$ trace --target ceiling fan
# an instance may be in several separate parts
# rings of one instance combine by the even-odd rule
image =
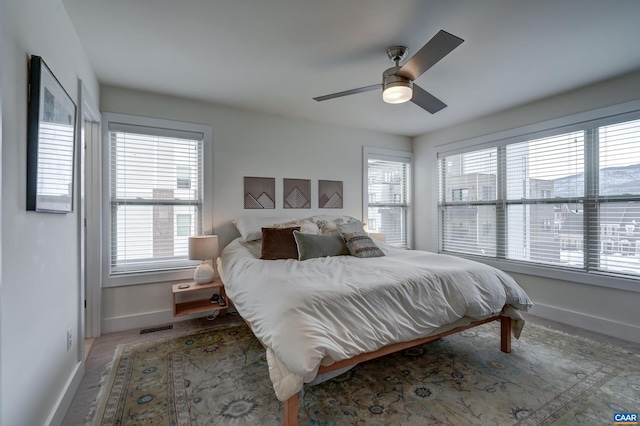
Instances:
[[[403,103],[410,100],[414,103],[432,114],[436,113],[447,106],[447,105],[414,83],[417,78],[443,58],[461,44],[464,40],[445,31],[441,30],[414,55],[402,67],[398,64],[407,56],[408,50],[405,46],[392,46],[387,51],[387,55],[396,65],[384,71],[382,84],[377,84],[312,98],[318,102],[350,95],[379,89],[383,88],[383,100],[388,103]]]

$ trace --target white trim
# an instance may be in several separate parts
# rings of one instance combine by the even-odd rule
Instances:
[[[162,310],[157,311],[103,319],[102,327],[103,333],[109,333],[147,327],[154,327],[160,324],[168,324],[195,318],[205,317],[214,312],[214,311],[198,314],[173,317],[173,310]]]
[[[413,203],[414,179],[413,152],[381,148],[369,146],[363,146],[362,163],[362,222],[368,223],[368,159],[371,157],[384,160],[402,162],[410,165],[409,190],[409,196],[407,212],[407,248],[413,248]]]
[[[95,338],[101,335],[100,325],[101,321],[101,207],[101,174],[102,170],[101,159],[101,115],[97,103],[93,100],[84,84],[82,83],[80,93],[81,98],[79,103],[82,110],[80,119],[83,132],[85,121],[92,122],[92,134],[89,139],[85,134],[85,142],[89,142],[85,148],[85,204],[84,217],[80,217],[80,221],[86,220],[85,234],[86,242],[84,254],[85,270],[86,293],[81,301],[81,317],[83,321],[86,319],[83,338]],[[82,307],[86,299],[86,310]],[[78,345],[83,347],[79,351],[84,351],[84,345]]]
[[[84,130],[85,110],[84,104],[90,102],[81,79],[78,79],[78,91],[79,95],[77,113],[76,125],[75,162],[76,166],[74,171],[75,187],[75,201],[77,208],[78,244],[77,243],[78,255],[78,310],[75,342],[83,342],[85,337],[85,319],[86,313],[85,306],[86,266],[85,241],[86,243],[86,206],[85,191],[86,180],[85,176],[86,166],[85,162],[86,148],[85,134]],[[77,344],[77,361],[81,362],[84,357],[84,344]]]
[[[71,374],[46,420],[45,425],[53,426],[57,426],[62,424],[67,412],[78,389],[85,372],[85,365],[84,361],[80,361],[76,365],[72,374]],[[77,343],[83,347],[85,345],[82,341]]]
[[[110,276],[108,280],[104,281],[102,286],[105,288],[110,287],[116,287],[141,284],[150,283],[156,283],[168,281],[177,281],[194,279],[193,278],[195,267],[191,268],[185,268],[178,270],[171,270],[163,272],[157,272],[121,274],[115,274]]]
[[[3,144],[2,129],[4,129],[2,120],[3,100],[2,92],[4,84],[2,83],[4,70],[3,61],[4,55],[3,53],[4,37],[3,33],[3,41],[0,45],[0,172],[2,168],[3,158]],[[4,412],[3,405],[2,385],[3,381],[2,372],[2,364],[3,340],[0,326],[0,413]],[[2,300],[3,289],[2,256],[2,244],[0,244],[0,318],[2,318],[2,312],[3,298]],[[2,201],[3,197],[3,184],[2,173],[0,173],[0,241],[2,241],[2,219],[3,205]],[[4,20],[4,1],[0,1],[0,14],[3,18],[0,18]],[[0,421],[2,420],[2,416],[0,414]],[[6,24],[0,24],[1,26]]]
[[[203,190],[202,235],[213,234],[213,153],[212,128],[208,125],[156,118],[106,112],[103,115],[102,138],[103,140],[101,158],[102,167],[107,170],[106,162],[109,158],[109,146],[108,142],[109,123],[113,122],[119,125],[131,125],[144,126],[157,129],[170,129],[180,132],[198,133],[203,135]],[[110,275],[110,223],[109,176],[106,172],[102,177],[102,222],[102,287],[114,287],[186,279],[192,278],[194,269],[186,269],[163,272]]]
[[[633,325],[615,322],[610,320],[563,309],[551,306],[536,304],[529,312],[530,314],[562,323],[614,337],[624,340],[636,343],[640,343],[640,327]]]

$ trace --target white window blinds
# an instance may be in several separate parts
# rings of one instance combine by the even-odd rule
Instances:
[[[589,232],[595,241],[588,257],[589,264],[602,271],[614,273],[640,275],[640,120],[626,122],[603,126],[591,133],[591,138],[597,142],[598,151],[594,150],[593,167],[598,173],[590,183],[589,191],[594,193],[596,220],[589,220]]]
[[[564,134],[507,145],[500,150],[504,150],[506,168],[505,172],[506,194],[505,226],[501,230],[505,246],[504,257],[508,259],[575,267],[582,267],[583,224],[584,148],[583,132],[570,132]]]
[[[191,266],[193,262],[188,261],[188,236],[201,234],[202,223],[203,171],[203,137],[201,133],[109,122],[110,251],[110,275],[137,272],[159,271]]]
[[[458,252],[492,256],[496,255],[496,209],[495,202],[497,195],[497,148],[481,150],[449,156],[440,162],[442,168],[441,173],[443,180],[440,186],[441,212],[443,219],[442,236],[441,245],[444,250]]]
[[[551,265],[590,272],[595,271],[640,276],[640,121],[612,117],[575,126],[567,131],[540,138],[510,143],[502,141],[495,147],[439,156],[439,171],[440,247],[442,251],[455,252],[506,259],[521,262]]]
[[[408,248],[408,217],[410,190],[410,159],[396,158],[391,159],[377,157],[370,155],[368,159],[367,203],[367,223],[369,232],[385,234],[386,243],[395,247]]]

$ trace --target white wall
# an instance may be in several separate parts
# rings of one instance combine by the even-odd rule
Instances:
[[[285,215],[304,217],[314,214],[344,214],[362,218],[362,149],[364,145],[411,151],[412,145],[410,138],[323,124],[317,122],[254,112],[207,103],[112,87],[102,86],[101,91],[101,111],[114,112],[212,125],[213,133],[213,228],[223,246],[238,235],[230,221],[240,216],[261,214],[265,216]],[[170,282],[102,289],[103,333],[112,331],[173,321]],[[276,177],[276,209],[261,211],[243,209],[243,176]],[[282,178],[306,178],[312,180],[312,209],[282,209]],[[342,180],[344,187],[344,209],[317,209],[317,179]]]
[[[529,104],[473,121],[420,136],[414,139],[415,187],[415,234],[416,248],[437,252],[437,229],[437,175],[436,170],[438,146],[462,141],[478,137],[560,118],[601,108],[637,101],[640,95],[640,71],[611,80]],[[640,293],[514,273],[515,277],[537,305],[532,313],[575,325],[586,327],[597,331],[640,342]]]
[[[65,10],[59,0],[22,0],[5,2],[2,17],[2,116],[2,183],[2,293],[0,314],[1,392],[0,425],[28,425],[59,424],[82,374],[82,363],[78,361],[79,288],[78,271],[78,214],[45,214],[26,211],[26,180],[27,60],[31,54],[42,56],[69,94],[78,103],[78,78],[82,78],[94,97],[98,98],[99,86]],[[67,352],[66,335],[68,327],[73,329],[73,347]]]

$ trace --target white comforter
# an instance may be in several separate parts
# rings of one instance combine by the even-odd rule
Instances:
[[[304,383],[310,382],[316,377],[319,366],[374,351],[388,344],[411,340],[430,335],[472,320],[479,320],[502,313],[522,319],[517,310],[526,311],[533,305],[527,295],[509,275],[490,266],[451,256],[418,251],[383,248],[386,257],[363,259],[350,256],[327,257],[303,261],[291,260],[259,260],[260,242],[244,243],[237,238],[223,250],[219,263],[219,270],[227,293],[241,316],[250,323],[254,333],[266,346],[271,379],[278,399],[283,401],[301,390]],[[517,338],[521,327],[515,327]]]

